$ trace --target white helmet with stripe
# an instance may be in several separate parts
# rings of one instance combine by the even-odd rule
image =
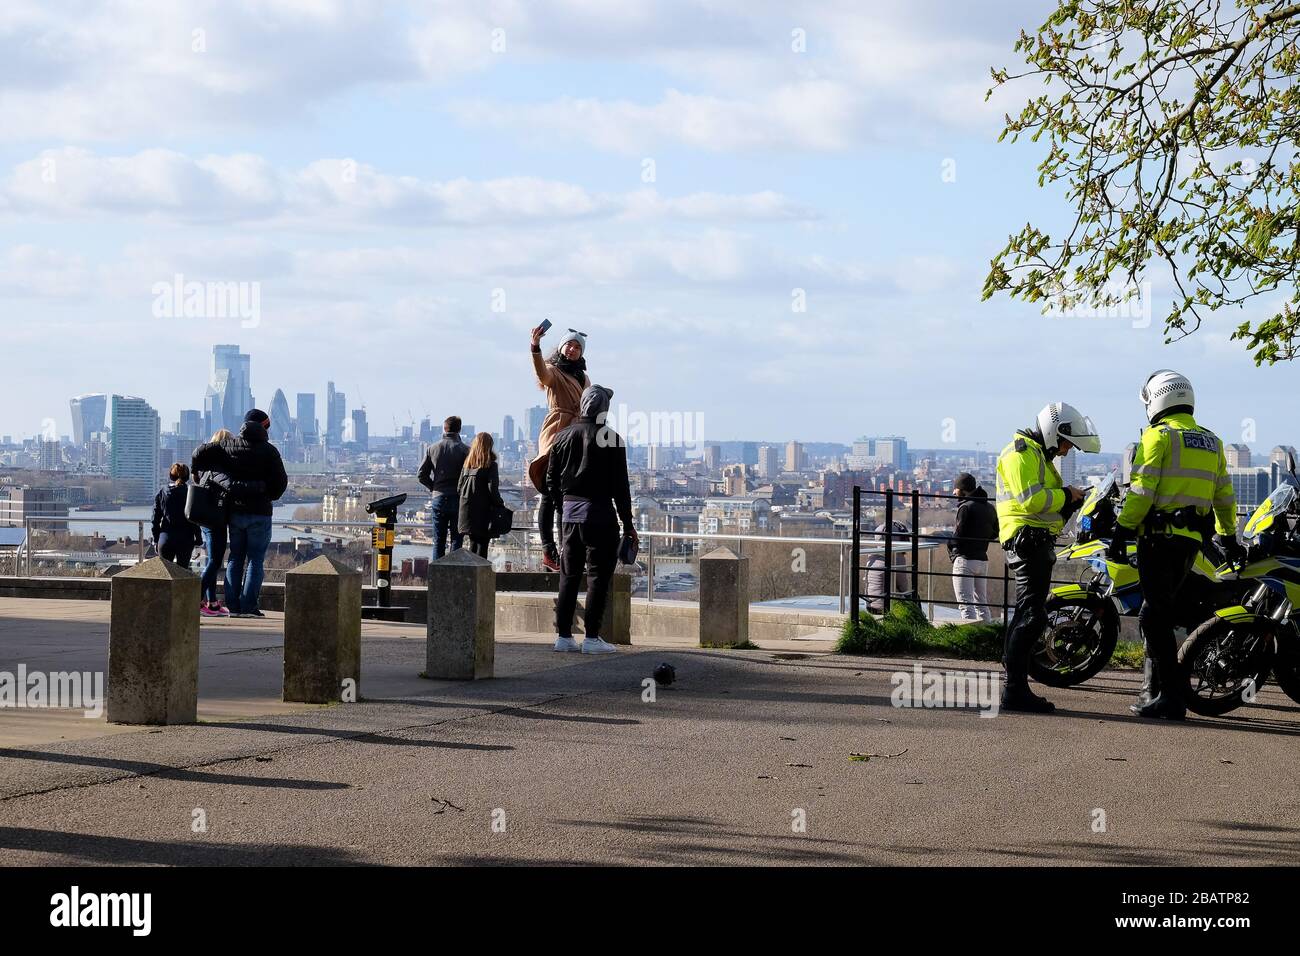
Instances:
[[[1194,394],[1191,382],[1183,375],[1173,370],[1163,369],[1151,374],[1138,395],[1145,405],[1148,421],[1153,422],[1169,409],[1180,406],[1194,408]]]
[[[1067,403],[1057,403],[1046,406],[1037,417],[1038,430],[1043,436],[1045,449],[1057,449],[1060,440],[1065,440],[1081,451],[1095,453],[1101,450],[1100,439],[1092,420]]]

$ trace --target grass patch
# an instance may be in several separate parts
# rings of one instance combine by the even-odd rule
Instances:
[[[703,643],[699,645],[701,648],[708,649],[739,650],[757,650],[761,649],[757,645],[750,641],[734,644],[725,644]]]
[[[883,656],[941,656],[984,661],[1000,661],[1002,657],[1006,625],[1002,622],[946,623],[936,627],[928,621],[917,602],[892,601],[889,611],[879,618],[862,611],[856,624],[847,617],[835,649],[838,653]],[[1110,662],[1110,666],[1141,668],[1143,661],[1143,646],[1138,642],[1120,641]]]

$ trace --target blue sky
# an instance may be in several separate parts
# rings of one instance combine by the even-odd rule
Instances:
[[[326,0],[44,4],[10,0],[0,14],[0,299],[9,349],[0,388],[0,434],[34,435],[49,417],[69,431],[67,397],[90,390],[142,394],[172,423],[179,408],[200,407],[212,343],[235,341],[251,352],[255,396],[267,406],[274,390],[324,392],[327,378],[367,409],[373,434],[426,415],[454,413],[492,430],[540,398],[528,375],[527,330],[544,316],[591,333],[590,369],[633,410],[702,413],[707,437],[851,441],[858,434],[900,432],[916,446],[937,447],[951,418],[959,447],[998,446],[1048,400],[1070,400],[1098,421],[1108,450],[1121,449],[1142,423],[1136,392],[1148,371],[1170,365],[1194,377],[1205,424],[1262,448],[1300,440],[1291,418],[1294,368],[1259,369],[1227,335],[1237,313],[1172,346],[1162,345],[1165,277],[1153,274],[1154,321],[1047,318],[1020,302],[978,300],[988,260],[1025,220],[1050,227],[1066,220],[1059,196],[1035,188],[1039,147],[996,145],[1002,112],[1017,110],[1031,89],[1001,91],[985,105],[989,66],[1008,64],[1017,30],[1038,25],[1052,4],[1019,0],[984,8],[949,1],[780,3],[671,0],[373,3]],[[256,328],[230,317],[156,318],[151,287],[179,272],[189,280],[258,283],[262,303]],[[793,290],[804,289],[807,311],[792,311]]]

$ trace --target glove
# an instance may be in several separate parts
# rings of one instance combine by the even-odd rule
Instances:
[[[1117,523],[1106,551],[1107,561],[1114,563],[1127,564],[1129,560],[1127,550],[1131,533],[1128,529]]]
[[[1214,539],[1215,543],[1222,551],[1229,563],[1239,564],[1245,556],[1245,551],[1235,535],[1216,535]]]

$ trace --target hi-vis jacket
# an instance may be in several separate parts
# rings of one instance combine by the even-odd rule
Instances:
[[[1227,472],[1222,442],[1211,432],[1198,426],[1190,414],[1174,413],[1145,429],[1134,455],[1130,488],[1117,519],[1119,524],[1131,531],[1139,529],[1151,513],[1169,513],[1191,507],[1203,518],[1213,511],[1218,534],[1233,535],[1236,527],[1235,499],[1232,484]],[[1201,540],[1201,534],[1194,522],[1185,527],[1167,526],[1170,532]]]
[[[998,460],[996,486],[1000,541],[1005,544],[1021,527],[1044,527],[1056,535],[1064,525],[1062,513],[1068,499],[1068,493],[1056,468],[1048,459],[1041,443],[1026,431],[1021,431],[1002,451]]]

